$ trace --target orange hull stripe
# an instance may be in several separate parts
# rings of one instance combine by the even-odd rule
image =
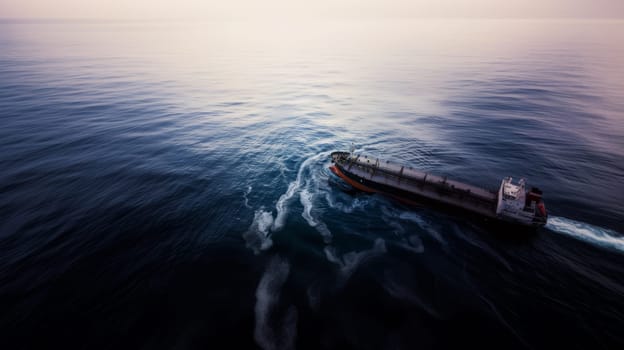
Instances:
[[[399,196],[389,194],[373,189],[355,181],[348,177],[338,168],[334,166],[330,166],[329,169],[335,174],[352,186],[357,189],[365,192],[374,193],[382,193],[399,201],[409,205],[416,206],[421,206],[421,203],[403,198]]]
[[[330,170],[333,172],[349,184],[355,188],[359,189],[359,190],[372,193],[377,192],[377,191],[366,186],[351,179],[342,173],[342,172],[338,167],[332,166],[331,165]]]

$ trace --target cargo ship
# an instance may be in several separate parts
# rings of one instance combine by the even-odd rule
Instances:
[[[525,180],[521,179],[515,183],[511,177],[503,178],[498,191],[484,189],[424,172],[389,161],[360,154],[356,154],[352,152],[335,152],[331,153],[332,166],[328,169],[356,190],[372,193],[379,193],[396,199],[407,204],[420,205],[424,202],[433,202],[465,211],[493,221],[507,223],[529,228],[537,228],[545,225],[548,217],[542,197],[542,191],[534,187],[527,191],[525,187]]]

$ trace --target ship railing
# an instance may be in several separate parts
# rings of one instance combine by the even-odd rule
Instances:
[[[473,202],[477,202],[489,207],[497,205],[495,200],[489,196],[484,196],[469,189],[463,189],[454,186],[453,182],[447,182],[446,177],[441,177],[422,172],[415,170],[411,167],[400,166],[394,163],[388,161],[380,162],[378,158],[370,158],[366,155],[363,156],[351,154],[342,164],[348,165],[349,171],[354,164],[371,175],[368,176],[372,179],[375,175],[379,176],[383,176],[394,181],[398,184],[417,186],[422,190],[426,188],[437,192],[444,195],[456,197],[462,200],[470,199]]]
[[[434,191],[442,195],[460,200],[469,201],[473,204],[481,207],[490,209],[496,206],[496,202],[489,198],[482,197],[469,189],[465,190],[454,186],[446,181],[446,177],[442,177],[439,181],[432,181],[431,178],[438,179],[439,177],[435,176],[431,176],[427,173],[422,173],[423,177],[414,177],[403,171],[406,167],[402,167],[397,175],[395,170],[377,166],[374,164],[368,164],[361,162],[357,162],[358,167],[370,174],[371,180],[375,175],[382,176],[389,180],[405,186],[412,186],[424,190]]]

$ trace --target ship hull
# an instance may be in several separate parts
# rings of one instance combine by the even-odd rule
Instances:
[[[476,219],[497,225],[501,224],[507,227],[526,229],[534,229],[544,225],[540,223],[533,223],[515,222],[502,219],[496,215],[496,197],[494,193],[478,192],[476,188],[456,182],[450,182],[443,185],[433,184],[427,180],[427,175],[423,176],[425,180],[420,183],[411,179],[405,179],[401,184],[401,177],[397,180],[381,172],[375,173],[374,166],[362,173],[362,167],[353,170],[353,163],[347,163],[338,161],[342,156],[350,154],[346,152],[333,152],[332,157],[334,163],[329,169],[334,174],[356,190],[368,193],[377,193],[411,206],[426,206],[466,214]],[[405,171],[402,166],[401,172]],[[468,190],[461,185],[467,186]]]

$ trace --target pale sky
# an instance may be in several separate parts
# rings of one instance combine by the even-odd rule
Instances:
[[[497,18],[624,18],[624,0],[310,0],[178,0],[0,0],[0,18],[98,19],[154,20],[159,19],[186,20],[223,19],[320,18],[373,18],[385,17],[411,18],[480,17]]]

